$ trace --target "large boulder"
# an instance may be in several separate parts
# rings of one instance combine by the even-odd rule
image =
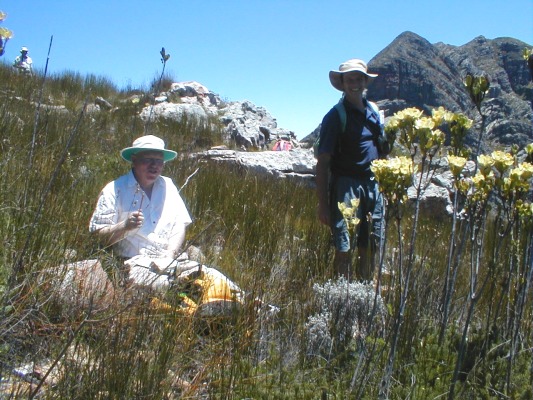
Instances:
[[[251,172],[266,176],[272,176],[278,178],[292,178],[302,180],[308,183],[312,184],[314,180],[316,162],[312,150],[299,148],[289,151],[276,151],[248,152],[220,149],[213,149],[195,154],[192,156],[214,162],[222,162],[243,168]]]
[[[279,178],[288,178],[302,181],[311,187],[315,186],[316,160],[311,149],[297,148],[290,151],[277,151],[247,152],[224,149],[213,149],[191,155],[208,162],[226,163],[261,176],[269,176]],[[416,184],[408,188],[407,193],[409,199],[412,203],[418,198],[420,202],[420,212],[438,218],[448,218],[458,211],[453,208],[453,198],[455,191],[453,177],[444,158],[434,160],[433,165],[434,172],[430,174],[416,174],[414,180]],[[470,160],[462,171],[465,177],[473,176],[475,164]]]
[[[140,116],[145,121],[151,118],[161,118],[173,120],[181,120],[185,117],[192,118],[197,121],[207,123],[208,114],[207,114],[205,109],[201,105],[186,103],[172,103],[165,101],[160,102],[160,103],[146,107],[141,111]]]
[[[52,271],[44,271],[41,280],[51,285],[51,290],[54,298],[63,310],[63,315],[72,316],[77,316],[85,314],[88,312],[92,315],[108,310],[114,302],[116,294],[114,286],[98,260],[94,259],[75,262],[63,265]]]

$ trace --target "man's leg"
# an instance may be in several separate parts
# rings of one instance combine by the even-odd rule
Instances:
[[[357,274],[357,278],[362,281],[372,281],[374,277],[375,265],[375,252],[367,247],[358,246],[358,255]]]
[[[351,281],[355,278],[352,265],[351,258],[351,251],[343,252],[336,250],[335,255],[334,261],[335,273],[337,277],[344,277],[347,281]]]

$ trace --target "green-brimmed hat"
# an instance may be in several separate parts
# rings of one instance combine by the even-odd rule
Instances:
[[[163,140],[153,135],[148,135],[137,138],[134,142],[131,147],[124,148],[120,153],[123,159],[131,162],[132,155],[142,152],[149,151],[159,151],[163,153],[163,160],[166,162],[172,160],[178,156],[176,152],[171,150],[165,149],[165,144]]]

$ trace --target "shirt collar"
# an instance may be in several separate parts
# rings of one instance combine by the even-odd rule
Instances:
[[[360,114],[364,114],[359,110],[351,103],[345,99],[344,100],[344,105],[347,110],[354,111]],[[368,116],[368,107],[369,109],[368,101],[365,99],[363,99],[363,103],[365,107],[365,108]]]

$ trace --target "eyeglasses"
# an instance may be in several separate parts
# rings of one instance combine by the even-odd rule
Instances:
[[[164,161],[163,159],[155,158],[136,158],[135,160],[144,165],[152,165],[152,164],[158,167],[160,167],[164,165]]]

